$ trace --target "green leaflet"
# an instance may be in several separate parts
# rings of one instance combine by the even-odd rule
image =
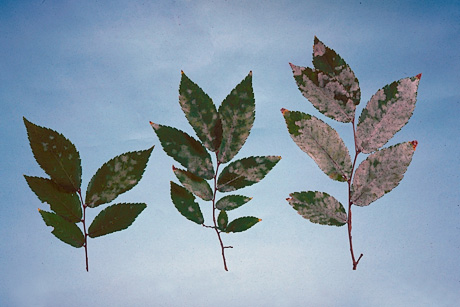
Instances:
[[[218,150],[222,140],[222,124],[213,101],[198,85],[193,82],[182,72],[179,93],[179,102],[186,117],[204,146],[214,152]]]
[[[88,185],[85,203],[90,207],[96,207],[102,204],[108,203],[115,199],[117,196],[133,188],[141,179],[154,146],[146,150],[125,153],[115,157],[102,165],[93,176]]]
[[[398,144],[378,151],[368,156],[366,160],[361,163],[355,173],[352,187],[351,200],[353,204],[360,206],[366,206],[389,192],[399,184],[403,177],[412,159],[415,149],[417,145],[417,141],[413,141]]]
[[[176,176],[183,186],[189,191],[204,200],[208,201],[212,200],[213,196],[213,192],[207,181],[202,178],[197,176],[190,172],[173,167],[173,171]]]
[[[24,175],[27,182],[32,191],[36,194],[40,201],[48,203],[52,211],[53,211],[70,222],[75,223],[80,222],[82,218],[82,208],[77,194],[75,193],[66,192],[50,179],[37,177],[33,177]]]
[[[209,154],[200,142],[195,139],[184,132],[175,128],[156,124],[151,122],[152,127],[156,133],[160,141],[165,152],[195,175],[209,180],[213,178],[214,174],[214,170],[210,155]]]
[[[219,176],[217,183],[217,189],[221,192],[229,192],[252,185],[263,179],[274,166],[278,163],[281,158],[280,156],[258,156],[256,157],[250,157],[238,160],[231,163],[226,167],[224,169]]]
[[[143,203],[121,203],[119,204],[111,205],[103,210],[96,216],[88,229],[88,235],[92,238],[94,238],[105,235],[128,228],[134,221],[141,212],[145,209],[147,205]]]
[[[224,231],[228,224],[228,216],[226,212],[227,211],[221,210],[218,216],[217,221],[218,226],[219,230]]]
[[[237,208],[243,205],[248,202],[253,198],[240,195],[228,195],[224,197],[223,197],[216,202],[216,208],[220,210],[224,210],[229,211]]]
[[[37,162],[44,171],[50,176],[53,181],[63,189],[69,192],[75,192],[80,189],[81,181],[81,160],[78,152],[73,144],[61,134],[53,130],[38,126],[30,122],[26,118],[22,118],[26,127],[29,140],[32,151]]]
[[[358,148],[365,153],[370,153],[384,146],[408,121],[412,115],[415,107],[418,86],[421,76],[421,74],[414,77],[402,79],[385,86],[374,94],[360,115],[356,131]]]
[[[222,123],[222,140],[218,154],[218,161],[222,163],[227,163],[236,155],[244,144],[249,134],[255,119],[255,103],[252,85],[252,72],[250,72],[246,78],[232,90],[230,94],[226,97],[219,108],[218,112]]]
[[[347,181],[351,176],[352,163],[348,150],[343,141],[335,130],[326,123],[315,117],[301,112],[281,109],[286,122],[289,133],[296,144],[314,160],[324,173],[332,179],[343,182]]]
[[[310,191],[306,192],[297,192],[289,194],[292,197],[287,199],[289,203],[300,215],[314,223],[325,225],[342,226],[347,223],[347,215],[342,204],[332,196],[326,193],[315,191]]]
[[[229,233],[231,232],[235,233],[236,232],[242,232],[250,228],[256,224],[257,223],[261,221],[261,219],[255,217],[249,216],[245,217],[241,217],[236,219],[231,222],[230,222],[225,230],[225,232]]]
[[[198,224],[204,224],[204,219],[201,211],[199,205],[195,202],[195,198],[193,194],[188,191],[183,187],[171,181],[171,198],[175,206],[182,215],[188,219]]]
[[[54,228],[52,232],[57,238],[66,243],[74,247],[78,248],[84,246],[85,239],[83,234],[78,226],[74,223],[68,221],[62,217],[54,213],[49,212],[39,209],[39,213],[40,213],[47,226],[50,226]]]

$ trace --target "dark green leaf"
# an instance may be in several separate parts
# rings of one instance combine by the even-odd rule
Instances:
[[[69,192],[75,192],[80,189],[81,181],[81,160],[78,152],[73,144],[61,134],[53,130],[38,126],[30,122],[25,118],[23,118],[26,127],[31,148],[37,162],[44,171],[50,176],[52,180],[62,188]]]
[[[214,170],[211,157],[203,145],[185,132],[171,127],[159,125],[151,122],[152,127],[156,133],[160,141],[165,152],[182,165],[189,171],[198,176],[207,179],[212,179],[214,176]]]
[[[239,151],[244,144],[251,130],[255,117],[255,103],[252,85],[252,72],[250,72],[246,78],[232,90],[222,103],[218,111],[222,124],[222,140],[218,154],[218,161],[225,163],[229,162]]]
[[[236,219],[229,223],[226,229],[224,230],[228,233],[233,232],[241,232],[246,230],[250,228],[256,224],[257,223],[261,221],[261,219],[254,217],[249,216],[247,217],[241,217]]]
[[[182,215],[188,219],[198,224],[204,224],[204,219],[201,211],[199,205],[195,202],[195,198],[193,194],[188,191],[183,187],[171,181],[171,198],[175,206]]]
[[[113,200],[119,195],[133,188],[141,179],[153,148],[153,147],[146,150],[125,153],[114,158],[103,164],[94,175],[88,185],[85,203],[90,207],[96,207],[99,205],[111,202]]]
[[[205,147],[214,152],[218,150],[222,139],[222,125],[215,106],[211,99],[198,85],[193,82],[182,72],[181,81],[179,91],[179,102],[190,124]]]
[[[278,163],[281,158],[280,156],[259,156],[257,157],[250,157],[235,161],[229,164],[221,173],[218,179],[217,188],[220,192],[228,192],[252,185],[263,179],[274,166]]]
[[[47,226],[50,226],[54,228],[52,232],[57,238],[66,243],[74,247],[78,248],[84,245],[85,241],[84,235],[80,229],[75,223],[71,223],[62,217],[54,213],[49,212],[39,209],[39,213],[40,213]]]
[[[253,198],[240,195],[230,195],[223,197],[216,202],[216,208],[220,210],[225,210],[227,211],[235,209],[243,205],[251,200]]]
[[[212,190],[207,181],[200,177],[199,177],[188,171],[179,169],[173,166],[174,173],[178,179],[186,189],[204,200],[208,201],[212,200],[213,196]]]
[[[51,180],[49,179],[37,177],[24,176],[27,182],[32,191],[36,194],[40,201],[48,203],[53,211],[70,222],[76,223],[81,221],[82,217],[82,210],[80,201],[78,195],[74,193],[67,192],[61,188]]]
[[[228,221],[228,217],[227,213],[223,210],[221,210],[218,216],[218,217],[217,221],[218,227],[221,231],[225,231],[226,226],[227,228]]]

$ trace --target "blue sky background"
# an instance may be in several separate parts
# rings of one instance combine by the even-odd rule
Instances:
[[[2,202],[0,213],[0,306],[392,306],[455,306],[460,299],[460,195],[459,191],[460,155],[458,117],[460,113],[460,4],[456,1],[311,1],[61,1],[41,0],[33,1],[0,1],[0,158],[0,195]],[[396,189],[366,208],[353,207],[353,234],[355,254],[365,253],[356,271],[352,271],[346,229],[313,224],[299,216],[284,199],[293,191],[321,190],[346,203],[346,184],[331,181],[291,140],[279,109],[284,108],[311,113],[332,125],[352,149],[351,126],[326,119],[299,93],[288,63],[311,67],[312,40],[315,35],[347,60],[360,81],[362,96],[357,115],[377,89],[396,80],[422,73],[414,116],[388,145],[416,139],[420,142],[404,179]],[[187,220],[176,211],[169,197],[169,181],[175,179],[170,166],[175,162],[164,153],[148,121],[175,126],[193,134],[177,102],[181,69],[219,104],[252,69],[256,106],[256,119],[251,134],[237,158],[255,155],[280,155],[284,158],[263,181],[240,192],[254,198],[249,204],[230,213],[230,219],[251,214],[264,220],[246,233],[223,235],[224,243],[235,248],[226,250],[229,272],[224,272],[216,234]],[[144,149],[156,144],[142,182],[116,201],[144,202],[149,205],[129,229],[89,241],[89,273],[85,272],[84,251],[65,244],[54,237],[37,212],[37,207],[47,209],[28,188],[22,174],[44,176],[32,155],[21,116],[37,124],[60,131],[76,145],[82,159],[84,189],[97,169],[106,161],[123,152]],[[208,203],[201,203],[208,225],[211,212]],[[90,221],[101,210],[87,210]]]

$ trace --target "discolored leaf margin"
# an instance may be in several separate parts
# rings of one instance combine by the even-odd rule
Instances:
[[[50,179],[38,177],[34,177],[25,175],[24,176],[30,188],[42,202],[45,202],[49,204],[52,211],[70,222],[75,223],[80,222],[82,218],[82,210],[79,198],[76,193],[66,192]]]
[[[342,204],[338,200],[326,193],[314,191],[295,192],[290,194],[290,198],[286,199],[289,203],[300,215],[314,223],[325,225],[338,226],[344,226],[347,222],[347,214]]]
[[[228,216],[225,210],[221,210],[219,214],[217,219],[218,229],[222,231],[226,231],[225,230],[228,224]]]
[[[135,220],[140,213],[145,209],[147,205],[143,203],[121,203],[119,204],[115,204],[108,207],[103,210],[96,216],[88,229],[88,236],[94,238],[109,234],[114,232],[123,230],[129,227]]]
[[[109,203],[121,194],[133,188],[141,180],[150,156],[154,146],[146,150],[137,151],[124,153],[113,158],[101,166],[93,176],[88,184],[85,202],[89,207],[93,208],[103,204]]]
[[[182,215],[188,219],[198,224],[204,224],[204,219],[198,203],[195,202],[195,198],[193,194],[183,187],[171,181],[171,198],[175,206]]]
[[[197,176],[210,180],[214,177],[214,170],[211,157],[203,145],[195,139],[184,132],[175,128],[161,125],[150,122],[151,125],[157,135],[164,150],[167,154],[183,166],[189,171]]]
[[[78,248],[84,246],[85,239],[83,234],[78,226],[74,223],[68,221],[62,217],[57,214],[38,209],[41,215],[47,226],[50,226],[54,228],[52,232],[57,238],[66,243],[74,247]]]
[[[218,150],[222,140],[222,123],[212,100],[199,86],[188,78],[182,70],[181,80],[179,90],[179,102],[184,113],[188,121],[205,147],[214,152]]]
[[[26,127],[30,145],[35,159],[40,166],[51,178],[55,183],[68,192],[75,192],[79,190],[81,185],[81,160],[78,152],[73,144],[61,134],[51,129],[39,126],[32,123],[23,116],[23,120]]]
[[[280,109],[285,119],[288,130],[294,142],[315,161],[322,171],[332,179],[342,182],[346,182],[351,176],[352,165],[350,156],[348,150],[340,136],[330,125],[311,115],[296,111],[291,111],[284,109]]]
[[[375,152],[367,157],[358,167],[355,173],[352,186],[351,198],[352,203],[358,206],[366,206],[373,202],[396,187],[403,178],[412,159],[415,149],[417,145],[417,141],[400,143],[395,145]]]
[[[247,217],[241,217],[236,219],[229,223],[225,230],[226,234],[231,232],[235,233],[238,232],[242,232],[250,228],[262,220],[260,219],[255,217],[249,216],[245,216]]]
[[[206,201],[210,201],[213,197],[213,193],[211,188],[206,180],[200,177],[199,177],[188,171],[179,169],[173,166],[173,171],[176,176],[183,186],[190,192]]]
[[[237,208],[243,205],[248,202],[253,198],[240,195],[228,195],[223,197],[216,202],[216,208],[220,210],[224,210],[229,211]]]
[[[230,192],[245,187],[250,186],[258,182],[264,178],[274,166],[278,163],[281,158],[280,156],[257,156],[255,157],[250,157],[237,160],[231,163],[226,167],[223,170],[219,176],[217,183],[217,190],[221,192]]]
[[[357,138],[356,139],[358,149],[364,153],[370,153],[377,150],[386,144],[409,120],[412,115],[415,108],[417,92],[421,74],[414,77],[405,78],[387,85],[378,91],[373,95],[360,115],[356,131]]]

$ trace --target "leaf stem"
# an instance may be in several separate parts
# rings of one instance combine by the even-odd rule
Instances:
[[[89,269],[88,264],[88,259],[87,244],[88,240],[87,239],[88,235],[86,231],[86,226],[85,222],[86,212],[87,205],[83,202],[81,191],[81,189],[80,188],[77,192],[79,196],[83,209],[83,217],[81,221],[83,225],[84,235],[84,246],[85,252],[86,266],[86,270],[88,273]]]

